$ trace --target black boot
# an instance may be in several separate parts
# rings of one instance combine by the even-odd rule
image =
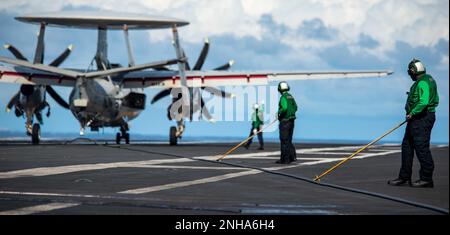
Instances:
[[[406,180],[398,178],[397,179],[391,180],[388,181],[388,184],[394,186],[402,186],[407,185],[411,186],[411,180]]]
[[[281,164],[289,164],[292,162],[290,161],[286,161],[278,160],[274,163]]]
[[[411,187],[420,188],[433,188],[434,186],[433,181],[427,181],[419,180],[414,182],[413,182],[411,186]]]

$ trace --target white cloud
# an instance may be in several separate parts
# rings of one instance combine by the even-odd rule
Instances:
[[[280,0],[247,0],[241,2],[243,8],[245,13],[248,15],[252,17],[259,17],[264,14],[270,13],[280,4]]]
[[[265,31],[259,23],[260,17],[265,14],[270,14],[276,24],[284,25],[289,31],[279,39],[283,43],[287,44],[298,50],[319,50],[339,44],[356,45],[362,33],[379,42],[379,46],[375,49],[364,48],[367,52],[383,58],[387,51],[394,50],[396,41],[402,41],[414,46],[433,46],[442,38],[449,40],[449,2],[437,0],[391,0],[387,1],[375,0],[341,0],[329,1],[307,0],[300,1],[280,0],[138,0],[112,0],[108,1],[98,0],[43,0],[39,1],[25,0],[8,1],[1,0],[0,9],[16,12],[40,12],[44,4],[47,11],[54,11],[66,8],[73,8],[84,7],[120,11],[167,15],[188,20],[192,23],[181,30],[183,40],[193,43],[197,43],[205,37],[210,36],[232,35],[239,38],[246,36],[251,36],[260,39],[271,32]],[[336,33],[332,40],[326,41],[305,38],[297,29],[304,21],[319,18],[326,27],[335,29]],[[170,32],[160,31],[151,31],[150,40],[159,41],[166,40],[171,37]]]
[[[296,48],[322,49],[341,43],[356,44],[362,32],[380,43],[378,49],[370,51],[381,57],[385,52],[393,49],[396,41],[403,41],[415,46],[426,46],[435,45],[440,38],[449,39],[449,18],[448,1],[418,0],[413,1],[393,0],[388,1],[374,0],[341,0],[329,1],[307,0],[302,1],[276,0],[201,0],[197,1],[189,0],[131,0],[127,1],[115,0],[106,1],[98,0],[45,0],[39,1],[23,0],[9,1],[1,0],[0,9],[17,12],[24,12],[41,11],[43,5],[47,6],[45,11],[55,11],[67,7],[86,7],[110,10],[169,15],[189,20],[192,24],[182,31],[183,40],[190,42],[196,42],[207,36],[213,36],[229,34],[237,37],[250,36],[260,39],[265,33],[258,21],[263,14],[271,14],[276,23],[283,24],[294,33],[304,20],[319,18],[323,21],[325,26],[337,29],[339,33],[335,35],[333,41],[323,42],[315,40],[309,40],[296,33],[285,34],[280,40]],[[165,40],[170,37],[170,33],[157,31],[152,33],[151,40]]]
[[[449,65],[449,55],[447,54],[448,55],[443,55],[441,59],[440,64],[437,65],[437,69],[445,71],[448,71]]]

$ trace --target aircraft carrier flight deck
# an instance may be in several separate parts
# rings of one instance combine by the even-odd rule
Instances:
[[[186,215],[195,214],[246,215],[338,215],[345,214],[396,215],[417,214],[421,215],[436,214],[448,214],[449,202],[449,145],[435,145],[431,148],[435,163],[434,188],[395,187],[387,185],[387,180],[396,178],[400,165],[401,150],[399,145],[375,145],[321,179],[320,183],[315,183],[312,179],[354,152],[363,145],[296,144],[298,161],[287,165],[274,163],[279,157],[279,143],[267,143],[264,150],[239,148],[220,162],[215,160],[237,143],[202,144],[198,143],[182,143],[178,146],[169,146],[165,143],[147,143],[120,145],[98,141],[90,143],[43,141],[41,145],[31,145],[21,141],[12,142],[5,141],[0,143],[0,214],[7,215],[38,214],[82,214],[171,214]],[[413,181],[418,178],[418,162],[415,158]]]

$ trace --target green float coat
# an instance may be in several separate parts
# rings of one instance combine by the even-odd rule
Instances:
[[[286,91],[282,93],[279,104],[278,116],[280,121],[285,120],[289,120],[294,119],[296,118],[295,114],[297,110],[297,105],[293,96]]]
[[[259,109],[257,109],[252,115],[252,127],[255,129],[259,128],[263,123],[262,119],[263,115],[263,109],[261,108]]]
[[[420,76],[415,83],[411,86],[410,90],[405,107],[407,114],[412,116],[416,115],[420,113],[426,109],[430,112],[435,112],[437,107],[439,103],[439,98],[437,90],[437,86],[435,81],[429,74],[425,74]]]

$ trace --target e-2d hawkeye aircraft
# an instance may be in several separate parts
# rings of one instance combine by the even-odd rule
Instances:
[[[201,98],[197,108],[193,107],[194,98],[198,93],[200,88],[219,96],[232,98],[232,95],[216,88],[222,86],[233,86],[266,85],[270,82],[281,81],[339,78],[379,77],[389,75],[393,73],[387,70],[373,71],[325,71],[307,72],[303,71],[277,72],[265,72],[225,71],[231,66],[232,62],[210,71],[201,71],[201,69],[210,44],[207,41],[194,68],[190,69],[185,53],[180,44],[178,28],[190,24],[186,21],[174,18],[113,12],[77,12],[73,11],[22,15],[15,18],[21,22],[40,24],[40,32],[35,57],[43,58],[44,34],[46,26],[66,27],[98,30],[97,50],[93,59],[96,63],[97,70],[66,69],[57,67],[67,56],[62,55],[61,62],[44,65],[42,59],[35,59],[32,63],[17,55],[15,59],[0,57],[0,61],[14,66],[0,66],[0,82],[21,84],[27,87],[33,87],[27,97],[38,101],[46,89],[51,95],[55,93],[51,86],[64,86],[73,88],[69,98],[68,106],[73,114],[80,124],[80,135],[83,135],[86,127],[90,127],[92,132],[104,127],[119,127],[121,132],[116,134],[116,141],[118,145],[123,138],[128,145],[130,139],[128,122],[134,119],[145,109],[146,99],[143,88],[161,88],[165,89],[155,96],[152,103],[170,94],[172,95],[172,103],[168,109],[169,119],[174,116],[178,125],[170,128],[170,145],[176,145],[178,139],[182,137],[185,129],[184,119],[191,119],[194,112],[200,111],[208,119],[212,119]],[[128,30],[172,29],[176,58],[149,63],[136,65],[131,47]],[[111,63],[108,58],[107,30],[123,30],[128,55],[129,65],[125,67]],[[39,143],[40,132],[31,132],[33,143]],[[64,100],[60,97],[54,99],[64,107]],[[165,66],[176,65],[179,70],[170,70]],[[36,107],[40,106],[39,102],[35,102]]]

